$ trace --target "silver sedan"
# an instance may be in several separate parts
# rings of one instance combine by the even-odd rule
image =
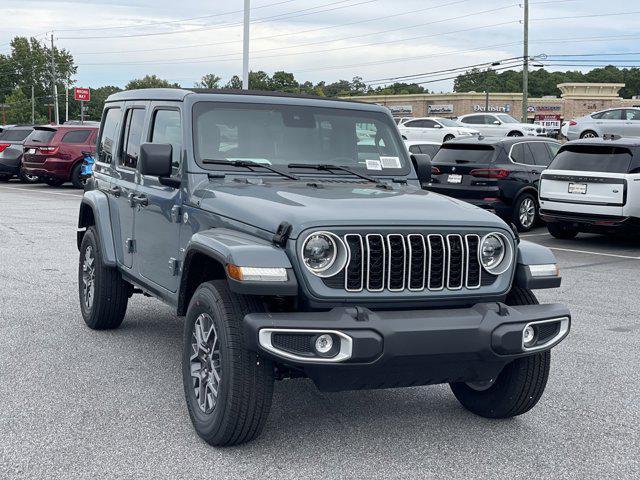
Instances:
[[[636,137],[640,136],[640,108],[614,108],[593,113],[589,115],[569,121],[563,128],[562,134],[570,140],[582,138],[592,138],[601,137],[604,135],[618,135],[622,137]]]

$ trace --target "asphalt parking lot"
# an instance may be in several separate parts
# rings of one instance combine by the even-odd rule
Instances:
[[[42,185],[27,186],[12,182],[0,186],[0,478],[100,478],[118,476],[142,478],[605,478],[638,478],[640,472],[640,322],[637,305],[640,294],[640,241],[636,238],[607,238],[583,234],[571,241],[554,240],[541,227],[523,238],[554,248],[564,277],[562,288],[538,293],[541,302],[566,302],[574,313],[571,336],[553,351],[552,370],[546,392],[536,408],[519,418],[494,422],[474,416],[462,409],[447,386],[327,394],[318,392],[308,380],[278,382],[267,427],[259,440],[241,447],[214,449],[200,440],[191,426],[184,403],[180,367],[182,321],[158,301],[134,295],[121,329],[97,333],[86,328],[79,312],[76,281],[77,255],[75,227],[81,192],[68,188],[52,188]]]

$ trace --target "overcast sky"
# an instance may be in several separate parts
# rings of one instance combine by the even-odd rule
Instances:
[[[522,0],[251,0],[251,70],[292,71],[298,80],[332,81],[360,76],[366,81],[484,63],[522,55]],[[3,27],[0,31],[0,53],[8,53],[8,42],[16,35],[37,35],[44,40],[45,32],[54,30],[57,45],[67,48],[73,55],[78,66],[77,86],[125,85],[132,78],[155,74],[189,87],[205,73],[215,73],[225,80],[242,70],[242,0],[0,0]],[[603,53],[603,57],[584,57],[584,63],[595,63],[593,58],[618,58],[625,65],[640,57],[629,54],[640,51],[640,0],[530,0],[530,54],[569,55]],[[452,80],[425,84],[431,91],[451,91]],[[550,68],[565,70],[570,67],[559,66]],[[590,67],[575,67],[586,71]]]

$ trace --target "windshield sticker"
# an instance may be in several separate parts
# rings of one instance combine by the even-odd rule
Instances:
[[[382,165],[380,161],[378,160],[371,160],[367,159],[366,162],[366,166],[367,170],[382,170]]]
[[[394,168],[396,169],[401,168],[401,163],[399,157],[387,156],[381,156],[380,159],[381,164],[383,168]]]

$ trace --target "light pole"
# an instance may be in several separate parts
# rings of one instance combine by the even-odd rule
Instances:
[[[249,51],[250,29],[250,0],[244,0],[244,16],[243,39],[243,74],[242,87],[245,91],[249,89]]]
[[[522,123],[527,123],[528,117],[528,75],[529,59],[528,46],[529,40],[528,35],[529,25],[529,0],[524,0],[524,30],[523,63],[523,88],[522,111]]]

